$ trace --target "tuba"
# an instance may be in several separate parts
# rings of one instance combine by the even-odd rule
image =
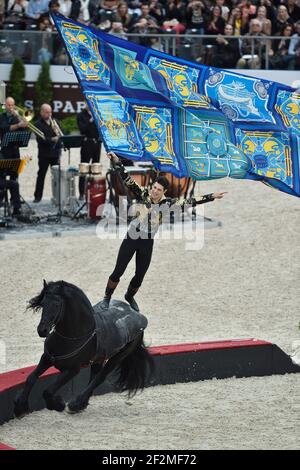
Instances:
[[[31,123],[31,121],[33,118],[33,113],[31,110],[24,108],[26,109],[16,106],[14,106],[15,112],[15,114],[20,120],[28,123],[28,128],[39,137],[44,140],[45,140],[45,136],[43,132]]]

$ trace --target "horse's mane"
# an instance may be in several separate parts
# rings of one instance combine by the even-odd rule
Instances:
[[[64,288],[75,290],[78,295],[85,304],[92,310],[92,305],[84,292],[78,287],[72,284],[62,280],[59,281],[51,281],[45,284],[43,288],[39,294],[29,300],[28,304],[27,309],[31,309],[36,312],[42,308],[42,302],[45,294],[49,291],[54,293],[63,297],[67,297],[69,293],[65,291]]]

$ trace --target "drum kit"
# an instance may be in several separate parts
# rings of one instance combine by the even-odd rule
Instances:
[[[101,211],[97,208],[105,203],[106,193],[106,183],[105,178],[102,174],[102,165],[99,163],[79,163],[78,168],[71,166],[65,169],[60,169],[60,188],[59,185],[59,168],[57,164],[51,167],[52,177],[52,203],[57,206],[59,205],[59,196],[63,215],[70,216],[75,219],[80,213],[90,219],[96,219],[101,217]],[[84,177],[85,181],[85,200],[81,206],[76,196],[76,177]],[[82,210],[86,205],[88,210],[83,213]]]

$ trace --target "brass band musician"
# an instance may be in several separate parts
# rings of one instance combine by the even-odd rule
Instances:
[[[52,109],[50,105],[45,103],[40,107],[40,119],[34,125],[45,134],[45,140],[37,136],[38,150],[38,160],[39,170],[38,170],[33,202],[37,203],[41,201],[43,195],[44,183],[47,171],[49,166],[58,165],[61,152],[61,148],[56,145],[60,136],[62,135],[62,132],[57,121],[52,118]]]
[[[28,122],[21,120],[17,113],[15,111],[15,100],[11,97],[7,97],[5,103],[5,110],[0,116],[0,135],[2,143],[5,135],[9,132],[14,132],[28,127]],[[20,155],[19,146],[15,143],[11,143],[5,147],[1,146],[1,150],[3,157],[7,159],[19,159]]]
[[[5,135],[9,132],[14,132],[19,131],[28,127],[28,123],[19,117],[15,110],[15,100],[11,97],[7,97],[5,101],[5,111],[0,116],[0,127],[1,147],[0,158],[7,159],[20,159],[20,153],[19,146],[15,143],[11,142],[7,146],[3,147],[3,140]],[[20,210],[21,206],[19,189],[18,176],[16,172],[9,170],[0,170],[0,197],[3,198],[3,190],[9,189],[11,196],[11,200],[13,207],[13,216],[18,217],[20,214]]]

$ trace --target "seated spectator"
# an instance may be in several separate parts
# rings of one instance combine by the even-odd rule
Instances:
[[[286,3],[287,11],[290,17],[294,23],[300,20],[300,9],[299,5],[296,4],[296,0],[288,0],[284,3]]]
[[[158,26],[158,24],[155,18],[150,15],[150,6],[147,4],[142,4],[141,7],[141,13],[140,15],[136,17],[135,22],[139,22],[140,19],[146,19],[149,26],[150,22],[153,26]]]
[[[48,45],[51,44],[52,37],[52,33],[54,26],[50,21],[50,19],[48,16],[44,16],[39,23],[39,25],[38,29],[44,33],[41,36],[41,42],[40,40],[41,47],[38,51],[38,60],[40,64],[44,63],[45,62],[50,62],[52,58],[52,54],[49,49]]]
[[[67,17],[70,17],[71,12],[72,8],[72,1],[70,0],[59,0],[60,7],[59,8],[59,13]]]
[[[270,20],[270,19],[267,18],[267,8],[264,6],[259,6],[257,10],[257,12],[256,19],[260,22],[262,30],[262,33],[266,35],[267,36],[271,36],[272,28],[272,24]]]
[[[240,0],[237,5],[242,11],[242,17],[248,20],[250,20],[254,18],[256,13],[256,0],[253,2],[250,0]]]
[[[227,23],[225,26],[224,33],[225,36],[232,36],[232,38],[226,38],[219,34],[215,41],[215,46],[213,56],[212,65],[216,67],[223,68],[235,68],[238,61],[240,57],[239,45],[238,38],[233,36],[233,26]]]
[[[260,22],[256,19],[250,20],[249,33],[244,36],[241,40],[241,49],[242,57],[238,61],[236,67],[240,69],[243,68],[256,69],[260,68],[261,63],[261,59],[265,50],[265,45],[263,41],[255,38],[264,36],[261,31],[261,26]]]
[[[112,26],[110,30],[109,29],[109,34],[116,36],[122,39],[127,40],[127,38],[126,34],[123,29],[123,26],[121,22],[112,22]]]
[[[26,15],[29,19],[34,20],[37,22],[41,17],[44,14],[48,12],[48,8],[49,0],[29,0],[26,11]]]
[[[275,3],[271,1],[273,0],[259,0],[258,5],[259,6],[265,6],[267,11],[267,13],[266,17],[270,20],[272,24],[275,22],[277,13],[274,4]]]
[[[300,40],[299,40],[294,49],[295,55],[294,53],[295,61],[295,65],[294,63],[295,69],[296,70],[300,70]]]
[[[79,0],[79,9],[77,17],[77,20],[81,22],[81,23],[88,24],[90,20],[90,15],[89,8],[90,0]],[[77,11],[75,13],[73,9],[73,11],[76,15]]]
[[[157,50],[161,52],[164,52],[164,48],[159,38],[155,37],[151,37],[150,40],[149,47],[151,47],[153,49]],[[150,29],[149,33],[151,31]]]
[[[285,5],[280,5],[277,10],[277,13],[275,21],[272,25],[272,35],[274,35],[279,36],[283,28],[286,24],[292,24],[293,26],[293,21],[290,17],[288,13],[287,8]]]
[[[4,23],[4,29],[6,24],[14,24],[16,28],[17,29],[21,29],[19,30],[25,29],[26,23],[25,18],[25,14],[28,2],[26,1],[28,0],[9,0],[7,6]]]
[[[150,4],[149,5],[150,9],[149,14],[157,21],[158,25],[160,25],[161,26],[166,15],[165,14],[165,9],[164,9],[162,4],[158,2],[160,1],[159,0],[150,0]]]
[[[142,0],[130,0],[126,3],[128,3],[128,7],[129,11],[130,14],[138,16],[141,14],[141,10]]]
[[[108,32],[111,28],[111,24],[113,20],[114,15],[117,11],[120,1],[118,0],[101,0],[100,4],[98,9],[94,15],[91,19],[91,26],[95,26],[104,31]]]
[[[229,18],[230,10],[230,8],[226,5],[225,4],[225,0],[216,0],[216,5],[218,5],[221,9],[221,15],[223,19],[227,22]]]
[[[186,10],[185,5],[179,0],[168,0],[166,8],[165,18],[163,22],[163,31],[179,34],[183,34],[185,30],[185,24]]]
[[[235,7],[232,11],[229,17],[228,24],[231,24],[233,27],[233,35],[236,36],[244,35],[248,30],[248,25],[245,18],[242,17],[242,12],[241,8]]]
[[[206,8],[204,4],[200,1],[193,0],[187,5],[186,18],[186,25],[189,30],[193,30],[197,34],[203,35],[205,32],[205,18]]]
[[[153,31],[151,27],[149,27],[148,22],[146,18],[141,18],[138,22],[134,24],[133,28],[129,31],[131,33],[136,35],[132,37],[130,37],[130,41],[134,42],[140,45],[142,45],[148,47],[150,46],[150,39],[145,36],[151,32],[149,31]]]
[[[125,2],[121,2],[118,6],[117,10],[113,15],[112,21],[114,21],[122,23],[123,29],[123,31],[127,32],[133,25],[135,21],[136,15],[133,14],[133,15],[128,12],[128,6]]]
[[[223,34],[224,34],[225,22],[224,18],[222,18],[222,11],[220,6],[216,5],[215,5],[210,13],[209,17],[206,23],[205,30],[206,34],[212,35]]]
[[[294,28],[295,32],[292,36],[289,47],[288,52],[288,54],[293,55],[297,54],[296,53],[296,50],[298,46],[300,39],[300,20],[294,24]]]
[[[289,70],[294,70],[295,62],[295,54],[289,54],[289,51],[293,29],[292,25],[288,24],[283,27],[283,28],[280,34],[284,38],[273,41],[272,48],[269,53],[270,56],[269,61],[270,65],[270,69]]]

